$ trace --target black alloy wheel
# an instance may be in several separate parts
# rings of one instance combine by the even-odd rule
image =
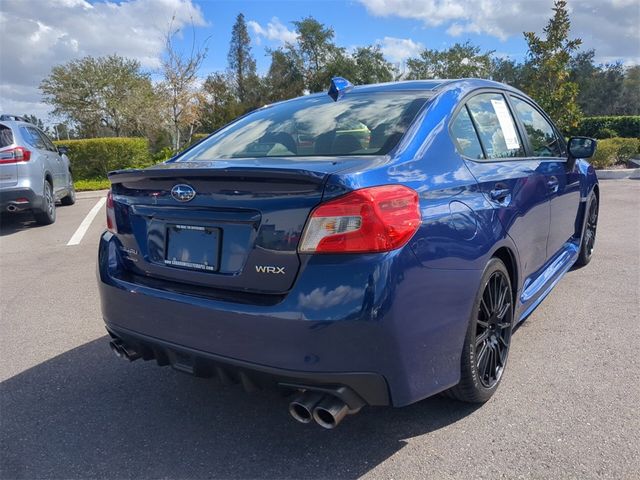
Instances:
[[[482,276],[467,330],[461,357],[460,382],[445,392],[446,396],[470,403],[484,403],[495,393],[503,376],[507,362],[514,320],[514,296],[509,273],[504,263],[498,258],[492,258],[488,263]]]
[[[576,266],[585,266],[590,262],[593,255],[595,245],[599,210],[598,197],[592,191],[587,201],[585,226],[580,250],[578,258],[576,262]]]
[[[491,275],[481,298],[476,325],[475,348],[476,367],[480,381],[485,388],[493,388],[499,381],[505,368],[511,337],[512,318],[511,297],[511,292],[508,279],[502,271],[496,271]]]

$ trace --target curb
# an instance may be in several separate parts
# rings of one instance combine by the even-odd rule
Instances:
[[[99,190],[95,191],[92,191],[76,192],[76,198],[79,199],[85,199],[98,198],[105,197],[107,194],[109,190]]]
[[[596,170],[597,177],[600,181],[600,179],[640,179],[640,168],[632,168],[630,169],[602,170]]]

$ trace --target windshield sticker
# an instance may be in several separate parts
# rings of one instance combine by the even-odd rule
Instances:
[[[503,133],[507,149],[519,149],[520,147],[518,136],[511,116],[504,100],[498,100],[492,99],[491,102],[494,110],[498,118],[499,123]]]

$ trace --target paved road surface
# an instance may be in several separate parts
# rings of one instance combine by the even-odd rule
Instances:
[[[0,233],[0,461],[0,478],[13,478],[358,478],[597,478],[637,478],[640,471],[640,377],[639,373],[640,321],[640,181],[606,181],[602,183],[602,206],[595,258],[587,268],[570,271],[536,312],[517,330],[503,384],[491,402],[479,408],[436,398],[402,409],[368,409],[348,419],[334,432],[296,423],[288,417],[286,400],[274,393],[260,392],[249,396],[236,387],[223,387],[212,380],[197,379],[150,363],[129,363],[116,359],[108,349],[101,321],[94,276],[96,245],[105,220],[103,208],[78,246],[65,246],[98,198],[82,199],[75,206],[59,208],[56,225],[36,228],[26,217],[3,218]]]

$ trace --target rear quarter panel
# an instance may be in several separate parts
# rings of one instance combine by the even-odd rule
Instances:
[[[395,287],[387,291],[392,297],[387,314],[380,320],[400,353],[396,361],[403,373],[397,378],[407,378],[406,384],[394,386],[394,405],[405,404],[444,390],[458,382],[460,358],[465,334],[482,273],[488,260],[499,247],[504,246],[514,249],[513,243],[506,235],[495,210],[478,187],[477,182],[455,149],[448,132],[448,121],[462,93],[455,89],[436,96],[421,113],[386,164],[363,172],[334,175],[329,178],[326,192],[341,192],[346,190],[386,184],[403,184],[419,192],[422,221],[418,230],[405,249],[415,256],[417,264],[397,274]]]

